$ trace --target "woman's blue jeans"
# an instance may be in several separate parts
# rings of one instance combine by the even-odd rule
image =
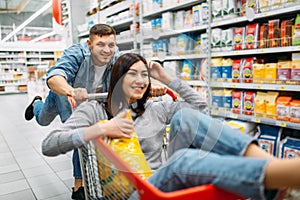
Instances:
[[[48,125],[59,115],[63,123],[69,118],[72,113],[72,109],[66,97],[58,95],[57,95],[51,91],[50,91],[45,101],[46,102],[41,101],[37,101],[34,105],[34,114],[37,122],[42,126],[46,126]],[[78,151],[78,149],[74,149],[73,154],[72,160],[73,164],[73,176],[76,178],[82,178],[82,176],[79,158]]]
[[[235,130],[215,119],[198,111],[188,108],[184,108],[176,113],[171,121],[170,142],[168,149],[169,157],[167,163],[158,169],[153,175],[149,177],[148,181],[164,192],[168,192],[195,186],[208,184],[212,184],[216,186],[243,196],[252,198],[256,200],[261,199],[274,199],[277,194],[277,190],[264,190],[264,181],[265,169],[268,162],[268,159],[250,158],[242,156],[250,143],[257,143],[252,137]],[[136,192],[131,199],[137,199]]]

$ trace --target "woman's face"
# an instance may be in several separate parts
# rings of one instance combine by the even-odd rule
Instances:
[[[129,104],[131,104],[135,102],[139,99],[141,99],[146,91],[149,84],[149,75],[146,66],[142,61],[138,61],[130,67],[130,68],[125,75],[123,81],[122,88],[126,99]]]

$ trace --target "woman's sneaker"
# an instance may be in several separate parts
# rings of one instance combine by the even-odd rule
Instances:
[[[35,96],[33,100],[28,106],[25,111],[25,118],[27,121],[31,120],[34,116],[33,110],[35,101],[38,100],[42,100],[42,97],[38,96]]]

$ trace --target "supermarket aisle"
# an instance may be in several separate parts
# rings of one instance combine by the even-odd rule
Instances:
[[[41,142],[48,132],[60,123],[59,118],[48,127],[40,127],[34,120],[27,122],[24,118],[24,110],[29,101],[27,94],[12,94],[10,95],[0,95],[0,109],[1,113],[0,118],[0,200],[14,200],[18,199],[27,200],[53,200],[70,199],[71,192],[71,188],[73,184],[72,172],[71,153],[55,157],[46,157],[41,154]]]

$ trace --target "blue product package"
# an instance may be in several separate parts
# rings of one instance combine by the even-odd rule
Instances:
[[[232,66],[222,66],[222,78],[227,79],[231,79],[232,77]]]
[[[280,147],[280,158],[289,158],[300,157],[300,139],[295,138],[291,137],[287,137],[281,142]]]
[[[157,57],[158,51],[158,45],[157,41],[152,41],[152,45],[153,57]]]
[[[222,97],[222,105],[223,103],[222,108],[223,106],[226,110],[227,111],[231,111],[232,107],[232,90],[224,90],[224,95]]]
[[[279,154],[278,149],[278,148],[280,137],[281,130],[280,127],[277,127],[265,125],[260,125],[258,129],[259,129],[258,142],[261,148],[267,152],[274,156],[276,156]]]
[[[156,30],[161,31],[162,25],[162,18],[160,17],[161,18],[156,18],[155,26],[156,24]]]
[[[182,64],[181,77],[184,80],[193,80],[194,75],[194,71],[195,69],[192,62],[188,60],[184,60]]]

